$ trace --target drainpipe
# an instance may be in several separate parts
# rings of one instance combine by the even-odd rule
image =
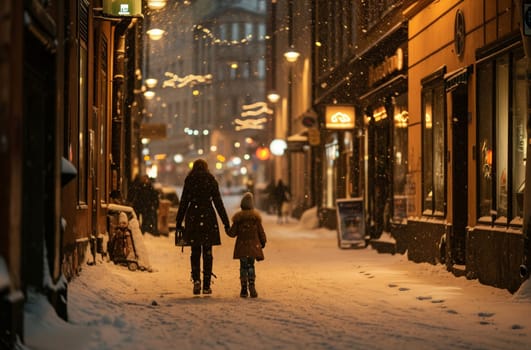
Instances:
[[[123,175],[123,167],[125,136],[124,124],[126,95],[127,93],[125,84],[126,68],[126,36],[127,32],[133,25],[135,21],[128,19],[124,19],[116,25],[114,36],[115,40],[113,70],[112,111],[112,136],[111,153],[112,157],[111,162],[111,191],[120,191]]]
[[[522,264],[520,267],[520,274],[522,278],[528,278],[531,267],[530,255],[531,245],[530,241],[531,229],[531,161],[527,160],[525,167],[525,174],[526,184],[524,192],[524,215],[523,236],[524,240],[523,247],[523,258]],[[527,81],[528,85],[527,102],[528,107],[527,110],[527,159],[531,154],[531,94],[531,36],[526,35],[524,25],[526,20],[524,10],[524,4],[531,4],[531,1],[527,0],[521,0],[517,2],[517,11],[521,20],[521,24],[520,26],[522,41],[527,63]]]

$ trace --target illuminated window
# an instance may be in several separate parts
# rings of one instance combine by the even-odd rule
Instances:
[[[447,150],[445,107],[445,93],[443,75],[446,70],[442,69],[422,81],[422,173],[423,215],[444,216],[446,212],[446,168],[445,157]]]

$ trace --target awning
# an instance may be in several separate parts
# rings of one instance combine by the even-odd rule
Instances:
[[[298,133],[287,137],[287,142],[307,142],[308,140],[308,132],[309,131],[305,130]]]
[[[304,152],[307,147],[305,147],[309,145],[308,140],[308,132],[309,131],[305,130],[287,137],[287,151],[290,152]]]
[[[472,66],[468,66],[446,74],[444,75],[445,83],[445,87],[446,93],[453,90],[462,84],[467,84],[469,75],[472,73]]]

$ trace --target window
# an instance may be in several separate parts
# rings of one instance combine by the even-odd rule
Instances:
[[[407,215],[406,190],[407,161],[408,159],[408,125],[407,98],[407,94],[402,94],[397,97],[393,106],[394,113],[393,142],[393,152],[394,156],[393,171],[393,220],[399,222],[406,219]]]
[[[496,223],[505,225],[515,221],[521,221],[523,214],[523,192],[525,187],[526,131],[526,118],[527,100],[526,96],[527,86],[525,61],[522,51],[498,56],[494,59],[478,65],[478,97],[478,101],[489,101],[478,103],[478,194],[479,220],[489,222],[494,219]]]
[[[258,40],[262,41],[265,40],[266,34],[266,25],[263,23],[259,23],[258,26]]]
[[[235,41],[239,41],[240,40],[239,35],[239,23],[232,23],[231,38],[231,40]]]
[[[87,167],[87,159],[86,155],[87,149],[86,145],[87,141],[86,137],[87,129],[87,117],[88,103],[87,99],[88,87],[88,55],[87,50],[84,46],[80,46],[79,51],[79,99],[78,122],[78,161],[77,165],[78,173],[77,180],[78,178],[78,199],[79,203],[87,203],[87,181],[86,177]]]
[[[253,23],[245,23],[244,26],[244,34],[246,39],[249,40],[253,40]]]
[[[423,215],[444,216],[446,212],[446,174],[445,157],[447,149],[446,140],[445,107],[445,93],[443,75],[446,69],[442,69],[433,75],[422,81],[422,170]]]
[[[219,28],[219,32],[220,40],[223,41],[227,40],[227,25],[225,24],[221,24]]]
[[[265,65],[265,59],[261,58],[258,61],[258,78],[261,79],[265,79],[266,72]]]

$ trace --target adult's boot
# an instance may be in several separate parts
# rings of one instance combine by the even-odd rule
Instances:
[[[241,288],[240,297],[244,298],[248,296],[247,283],[248,283],[247,278],[248,277],[240,277],[241,283]]]
[[[203,294],[212,294],[211,284],[211,280],[212,272],[210,271],[204,271],[203,276]]]
[[[255,288],[255,280],[250,278],[249,281],[249,286],[248,284],[249,290],[249,294],[251,298],[256,298],[258,296],[257,292]]]

